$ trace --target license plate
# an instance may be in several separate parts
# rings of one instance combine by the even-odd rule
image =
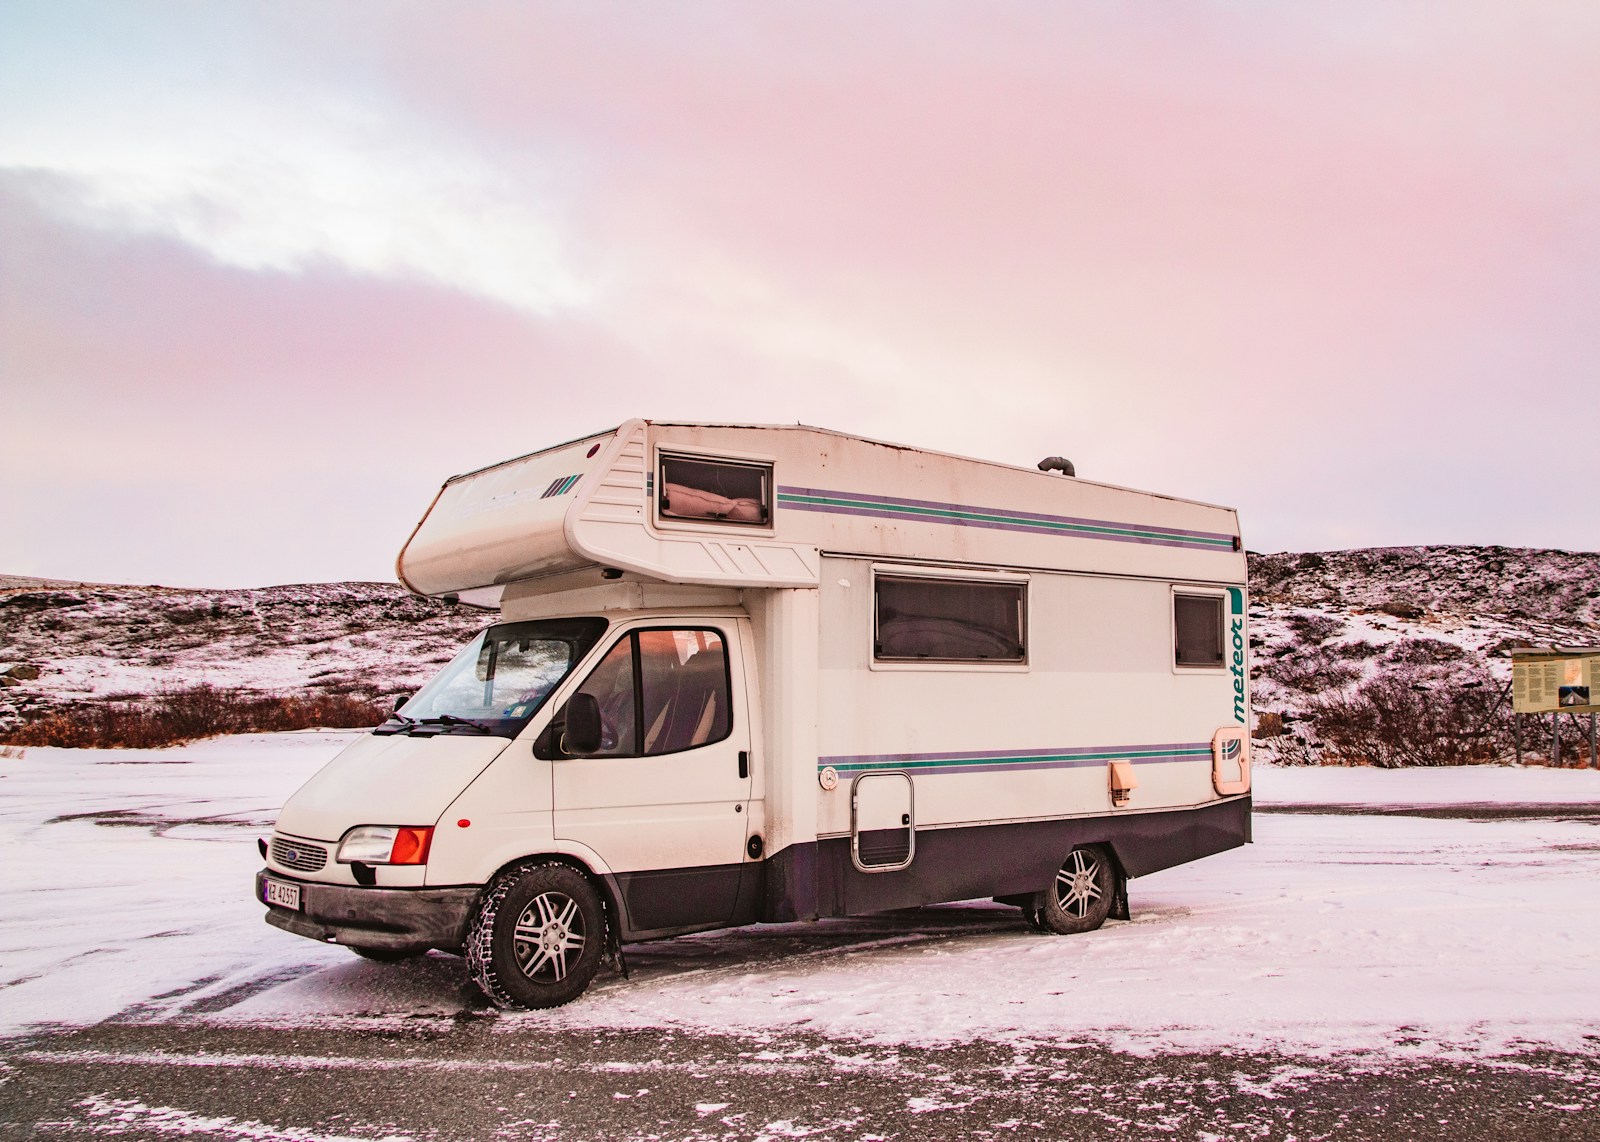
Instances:
[[[265,903],[298,911],[301,906],[301,890],[299,885],[280,882],[268,879],[264,883],[264,891],[263,896]]]

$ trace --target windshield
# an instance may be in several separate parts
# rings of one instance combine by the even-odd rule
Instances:
[[[488,628],[458,653],[452,661],[375,732],[382,734],[484,733],[513,738],[539,709],[551,692],[601,637],[608,624],[603,619],[585,618],[506,623]]]

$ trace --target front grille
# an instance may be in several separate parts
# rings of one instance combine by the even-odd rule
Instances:
[[[275,834],[271,839],[270,852],[272,860],[280,866],[303,872],[314,872],[322,869],[327,863],[328,853],[326,848],[313,842],[284,838]]]

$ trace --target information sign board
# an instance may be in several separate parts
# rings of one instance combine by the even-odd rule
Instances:
[[[1521,653],[1513,650],[1513,710],[1517,713],[1537,713],[1550,712],[1591,713],[1600,711],[1600,653],[1588,651],[1578,653],[1538,652]]]

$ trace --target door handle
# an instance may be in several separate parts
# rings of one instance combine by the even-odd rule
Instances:
[[[738,774],[741,780],[749,778],[749,758],[748,751],[742,750],[738,754]]]

